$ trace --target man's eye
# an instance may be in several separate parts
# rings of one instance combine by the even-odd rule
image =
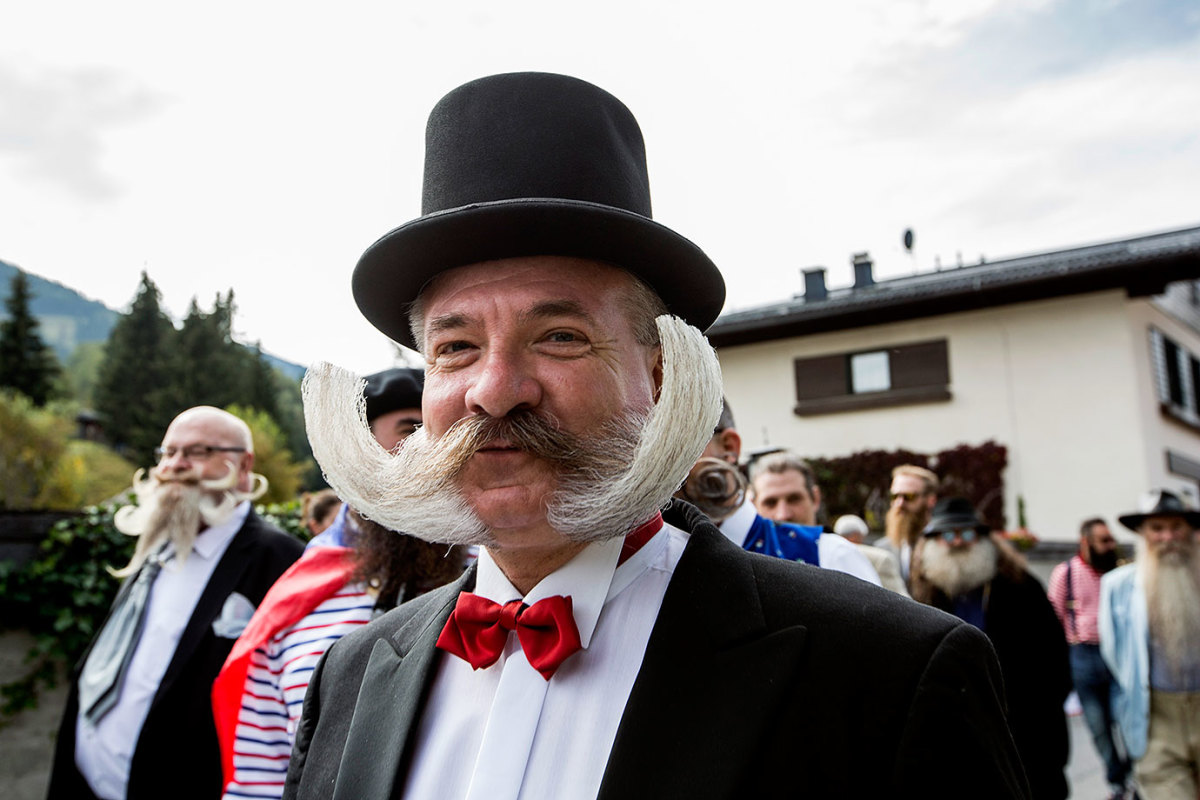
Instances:
[[[548,335],[547,339],[552,342],[561,343],[573,343],[581,340],[575,333],[568,331],[555,331]]]

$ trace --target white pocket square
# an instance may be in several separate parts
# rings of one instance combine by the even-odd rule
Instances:
[[[229,595],[224,604],[220,615],[213,623],[213,632],[217,637],[235,639],[242,633],[257,608],[242,594],[235,592]]]

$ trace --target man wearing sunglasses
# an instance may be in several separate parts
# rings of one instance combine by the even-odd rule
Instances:
[[[220,796],[221,765],[210,699],[211,685],[231,648],[266,591],[304,549],[300,541],[258,519],[250,504],[266,490],[266,479],[252,472],[255,454],[249,428],[241,420],[217,408],[202,406],[183,411],[169,426],[157,454],[158,464],[144,479],[140,471],[133,482],[139,503],[120,509],[114,521],[120,531],[138,537],[134,557],[116,576],[126,578],[106,621],[75,672],[58,739],[48,797],[72,800],[171,797],[175,800]]]
[[[1067,646],[1059,621],[1039,581],[1026,570],[1024,559],[1000,537],[992,534],[969,501],[963,498],[945,498],[937,503],[912,556],[911,588],[914,599],[951,613],[983,630],[994,646],[1004,678],[1010,728],[1025,768],[1034,800],[1067,798],[1068,788],[1064,773],[1069,753],[1069,737],[1063,705],[1072,687]]]
[[[875,545],[890,551],[899,561],[903,580],[909,581],[912,550],[916,545],[921,533],[928,521],[936,500],[939,483],[937,475],[928,469],[916,465],[904,464],[893,469],[889,495],[889,506],[885,520],[885,536]]]

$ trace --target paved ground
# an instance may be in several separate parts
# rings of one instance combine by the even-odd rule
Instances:
[[[1090,734],[1083,717],[1081,714],[1068,717],[1071,742],[1071,756],[1068,769],[1068,777],[1071,788],[1070,797],[1074,800],[1105,800],[1108,789],[1103,765],[1092,743]]]

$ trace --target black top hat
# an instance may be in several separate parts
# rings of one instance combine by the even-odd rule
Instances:
[[[400,409],[421,407],[424,378],[424,371],[412,368],[392,368],[367,376],[364,392],[368,424],[383,414]]]
[[[1193,528],[1200,528],[1200,513],[1186,506],[1178,496],[1168,490],[1156,489],[1148,492],[1139,499],[1139,511],[1119,516],[1119,521],[1126,527],[1135,532],[1148,518],[1156,516],[1180,516]]]
[[[969,500],[959,497],[952,497],[939,500],[931,512],[931,518],[923,531],[923,536],[929,537],[935,536],[946,530],[960,530],[970,528],[974,529],[979,535],[986,535],[990,530],[988,525],[984,523]]]
[[[422,216],[390,231],[365,251],[353,274],[353,294],[364,317],[393,340],[414,347],[405,314],[429,279],[448,269],[496,259],[542,255],[578,257],[609,263],[630,271],[656,291],[669,310],[703,331],[715,320],[725,302],[725,283],[712,261],[694,243],[652,220],[649,185],[642,134],[632,113],[617,98],[592,84],[567,76],[542,73],[511,73],[477,79],[450,92],[432,110],[427,127]]]

